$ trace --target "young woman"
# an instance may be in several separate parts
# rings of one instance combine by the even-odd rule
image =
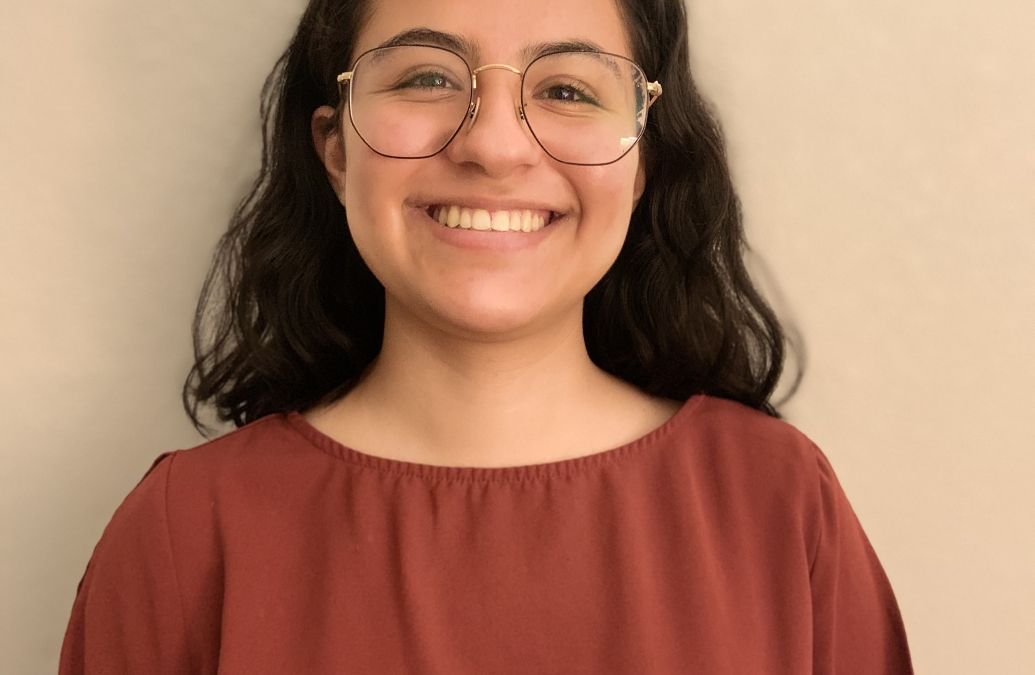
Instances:
[[[74,673],[588,673],[908,673],[911,669],[902,621],[886,578],[825,457],[806,437],[779,419],[769,400],[784,362],[782,329],[743,271],[741,222],[718,132],[692,85],[682,0],[530,0],[516,4],[461,0],[312,0],[266,94],[267,143],[260,179],[224,239],[195,322],[197,358],[184,398],[196,424],[200,405],[210,404],[241,428],[205,445],[163,455],[115,514],[94,553],[79,589],[61,656],[61,673]]]

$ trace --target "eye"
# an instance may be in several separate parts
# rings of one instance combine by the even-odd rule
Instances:
[[[441,72],[425,71],[414,75],[399,84],[397,88],[404,89],[461,89],[450,78]]]
[[[574,84],[557,84],[544,88],[536,98],[544,99],[567,103],[584,103],[592,105],[597,105],[598,103],[593,97],[580,87]]]

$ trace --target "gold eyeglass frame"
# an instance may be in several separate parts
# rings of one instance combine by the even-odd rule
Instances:
[[[339,105],[347,102],[350,122],[359,137],[373,152],[384,157],[399,159],[423,159],[431,157],[443,151],[459,133],[468,120],[473,124],[477,116],[481,98],[477,95],[477,75],[485,70],[500,69],[511,72],[520,76],[520,97],[517,113],[520,120],[524,122],[537,143],[548,156],[561,163],[579,166],[602,166],[618,162],[635,147],[646,129],[646,112],[663,92],[662,85],[656,81],[646,83],[647,103],[643,111],[644,117],[643,125],[636,138],[618,158],[607,162],[597,163],[581,163],[562,160],[556,157],[543,145],[525,115],[524,108],[524,75],[535,62],[545,57],[561,53],[589,53],[621,59],[633,65],[646,80],[646,75],[641,67],[631,59],[617,54],[598,51],[587,52],[574,50],[566,51],[554,51],[541,54],[528,63],[523,71],[506,64],[498,63],[484,65],[472,70],[464,57],[450,49],[436,45],[414,44],[378,47],[365,51],[355,59],[355,64],[372,52],[410,46],[437,49],[454,54],[465,64],[471,76],[472,84],[467,112],[457,128],[441,148],[430,154],[416,157],[403,157],[385,154],[372,147],[357,127],[352,114],[352,91],[351,82],[357,67],[336,76],[339,92]],[[348,87],[347,96],[344,90]]]

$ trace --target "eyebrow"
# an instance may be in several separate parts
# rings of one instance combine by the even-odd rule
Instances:
[[[378,48],[417,44],[446,48],[472,60],[477,60],[480,51],[477,44],[457,34],[422,27],[407,30],[399,33],[378,45]],[[519,54],[524,63],[528,63],[535,58],[544,54],[557,51],[572,51],[606,53],[601,46],[589,40],[577,39],[571,40],[544,42],[528,44],[520,50]]]
[[[477,45],[463,37],[455,34],[424,28],[416,28],[401,32],[379,44],[376,48],[381,48],[408,45],[421,45],[442,47],[458,53],[466,57],[472,57],[477,55],[479,51]]]

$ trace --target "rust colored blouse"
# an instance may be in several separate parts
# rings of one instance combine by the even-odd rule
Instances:
[[[376,457],[345,447],[313,428],[297,413],[269,416],[203,445],[162,455],[118,509],[95,549],[77,593],[61,654],[60,674],[206,674],[663,675],[903,674],[912,672],[903,624],[890,585],[824,454],[794,427],[728,400],[696,395],[662,426],[628,445],[587,456],[544,464],[500,468],[431,466]]]

